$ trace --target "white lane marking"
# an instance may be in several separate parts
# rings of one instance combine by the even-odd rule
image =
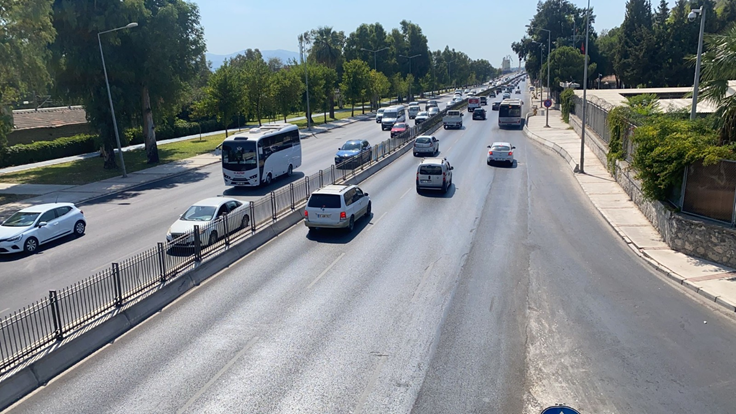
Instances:
[[[346,254],[343,252],[315,279],[308,285],[307,289],[311,288],[314,284],[316,284],[333,266]]]
[[[184,406],[178,410],[177,409],[177,414],[183,413],[198,399],[206,392],[208,388],[212,386],[224,373],[228,371],[235,362],[246,352],[252,347],[259,338],[260,337],[254,337],[246,344],[244,348],[240,351],[224,366],[218,371],[216,375],[207,382],[194,396],[190,398]]]
[[[376,221],[371,223],[371,227],[370,227],[367,229],[368,231],[375,227],[379,221],[387,215],[387,212],[384,212]]]
[[[411,187],[399,198],[402,199],[413,189]]]
[[[366,387],[363,391],[360,397],[356,406],[355,413],[358,414],[362,412],[363,405],[374,388],[380,374],[382,368],[387,358],[387,355],[379,355],[379,362],[374,370],[370,379]]]

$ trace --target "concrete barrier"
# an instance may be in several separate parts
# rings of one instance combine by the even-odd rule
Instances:
[[[29,365],[0,382],[0,410],[5,409],[26,395],[72,366],[162,309],[192,288],[214,275],[230,266],[238,260],[303,220],[303,206],[281,217],[275,222],[227,249],[218,255],[204,262],[185,274],[161,286],[158,290],[116,315],[57,348],[40,357]],[[367,169],[347,180],[346,184],[358,184],[379,171],[412,148],[410,140],[404,146]]]

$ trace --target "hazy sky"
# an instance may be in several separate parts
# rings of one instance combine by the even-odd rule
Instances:
[[[301,0],[193,0],[199,5],[208,51],[215,54],[228,54],[249,48],[258,48],[263,50],[282,49],[298,52],[297,34],[322,26],[329,26],[345,32],[346,36],[363,23],[381,23],[387,31],[399,27],[399,22],[405,19],[419,25],[428,39],[430,50],[444,49],[445,45],[467,54],[473,59],[485,58],[498,68],[504,55],[513,55],[510,44],[523,36],[525,27],[536,12],[537,0],[467,0],[455,1],[421,0],[407,1]],[[626,0],[592,0],[591,5],[596,16],[595,28],[598,32],[620,25],[624,17]],[[579,7],[586,7],[586,0],[571,0]],[[513,65],[518,64],[517,59],[513,58]]]

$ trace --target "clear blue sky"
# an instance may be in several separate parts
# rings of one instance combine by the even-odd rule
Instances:
[[[424,0],[408,1],[300,0],[193,0],[200,6],[201,20],[209,53],[225,55],[249,48],[265,50],[282,49],[298,52],[297,34],[322,26],[331,26],[336,30],[344,31],[346,36],[363,23],[381,23],[387,31],[399,27],[399,23],[403,18],[419,25],[428,39],[430,50],[444,49],[445,45],[464,52],[474,59],[486,59],[498,68],[504,55],[513,55],[510,45],[524,35],[525,26],[536,12],[537,0],[468,0],[452,1]],[[626,0],[590,0],[596,16],[595,28],[598,32],[620,25],[624,17]],[[571,0],[579,7],[586,7],[586,0]],[[515,57],[512,62],[518,64]]]

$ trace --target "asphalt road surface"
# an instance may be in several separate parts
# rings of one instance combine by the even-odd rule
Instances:
[[[453,184],[447,194],[417,194],[413,186],[418,160],[409,153],[360,185],[373,199],[373,216],[358,222],[353,233],[323,231],[311,235],[303,225],[297,225],[17,404],[13,413],[115,412],[444,413],[538,413],[544,404],[567,403],[586,413],[727,413],[736,407],[736,358],[734,321],[662,279],[628,249],[597,213],[560,157],[526,140],[521,131],[498,131],[495,111],[488,121],[467,121],[464,130],[437,132],[443,154],[455,166]],[[514,143],[518,162],[511,167],[485,165],[486,146],[495,140]]]
[[[304,139],[302,166],[295,171],[292,177],[278,178],[268,187],[238,189],[224,185],[220,164],[216,164],[185,174],[112,196],[98,199],[80,206],[88,222],[86,235],[79,239],[70,237],[45,245],[36,255],[0,255],[0,318],[48,294],[49,289],[61,289],[109,267],[112,262],[118,262],[137,253],[155,246],[157,242],[165,241],[166,230],[188,207],[199,200],[221,194],[244,200],[255,200],[272,191],[332,165],[338,148],[349,139],[368,140],[374,146],[390,137],[389,131],[381,131],[380,125],[371,118]],[[439,101],[444,103],[450,100],[449,96],[442,96]]]

